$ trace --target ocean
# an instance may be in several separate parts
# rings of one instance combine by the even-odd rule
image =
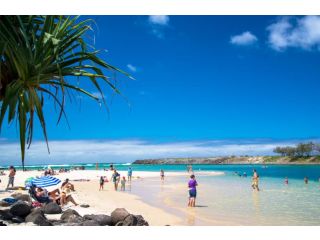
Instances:
[[[311,181],[318,181],[320,176],[320,165],[263,165],[241,164],[235,164],[233,165],[193,165],[193,170],[198,171],[220,171],[224,172],[228,175],[233,175],[235,171],[242,175],[245,171],[249,177],[254,169],[256,169],[261,177],[281,178],[282,179],[286,177],[290,179],[302,179],[307,176]],[[188,165],[145,165],[126,163],[112,164],[119,171],[127,170],[129,166],[132,167],[133,171],[155,171],[159,172],[161,168],[165,171],[186,171]],[[44,169],[49,166],[54,169],[57,170],[61,168],[66,168],[68,169],[76,167],[85,167],[86,170],[96,170],[96,164],[88,163],[81,163],[77,164],[58,164],[24,166],[28,170],[33,170]],[[109,168],[111,163],[99,163],[99,169]],[[23,168],[20,166],[15,166],[18,170]],[[7,167],[1,167],[6,169]]]
[[[127,186],[127,191],[139,196],[142,201],[163,209],[180,217],[183,225],[238,225],[261,226],[268,225],[283,226],[294,225],[301,226],[320,225],[320,210],[319,206],[320,200],[320,165],[248,165],[193,165],[198,184],[197,208],[187,208],[188,192],[187,186],[188,176],[165,177],[165,182],[160,181],[160,177],[135,179],[131,184]],[[139,171],[154,171],[159,172],[162,168],[165,173],[171,171],[186,172],[187,165],[139,165],[127,163],[123,164],[114,164],[114,167],[121,171],[127,170],[130,166],[133,170],[133,176],[139,176]],[[96,169],[96,165],[91,163],[74,164],[50,165],[53,169],[78,167],[84,166],[86,170]],[[256,169],[260,177],[260,192],[253,191],[251,186],[252,169]],[[225,174],[217,176],[197,174],[198,170],[202,172],[211,171],[219,171]],[[43,169],[49,165],[26,166],[27,169]],[[108,168],[111,163],[99,163],[99,169]],[[289,180],[289,185],[283,184],[286,176]],[[307,176],[310,182],[306,185],[303,180]],[[247,177],[243,177],[243,173],[247,173]]]

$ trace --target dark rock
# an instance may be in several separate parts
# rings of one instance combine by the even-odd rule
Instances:
[[[123,226],[123,221],[120,221],[116,223],[115,226]]]
[[[137,226],[138,220],[136,216],[131,214],[129,215],[125,218],[123,222],[123,226]]]
[[[43,226],[54,226],[50,221],[46,220],[44,221],[42,221],[38,224],[36,225]]]
[[[54,226],[59,226],[63,225],[63,222],[61,220],[57,220],[53,219],[55,220],[49,220],[50,223]]]
[[[26,217],[31,211],[31,207],[29,205],[22,201],[19,201],[15,203],[11,206],[10,211],[10,213],[16,216],[22,217]]]
[[[0,226],[8,226],[5,224],[1,221],[0,222]]]
[[[29,202],[31,202],[31,199],[29,195],[27,194],[15,193],[10,196],[18,200]]]
[[[43,208],[45,214],[58,214],[62,213],[62,209],[61,208],[58,204],[54,202],[49,202],[51,203],[46,204]]]
[[[43,209],[38,207],[39,208],[32,208],[30,215],[31,214],[40,214],[44,216],[44,210]]]
[[[122,221],[126,220],[125,219],[129,214],[129,213],[126,209],[122,208],[118,208],[114,210],[111,214],[111,223],[112,225],[116,225],[118,222]]]
[[[61,225],[66,226],[82,226],[82,223],[74,223],[68,222],[70,223],[64,223]]]
[[[3,220],[11,220],[13,216],[13,213],[12,215],[9,209],[5,209],[7,210],[0,210],[0,219]]]
[[[107,215],[102,214],[96,215],[90,214],[92,215],[85,215],[82,217],[86,220],[93,220],[97,222],[101,226],[111,225],[111,217]]]
[[[91,206],[87,204],[81,204],[80,207],[85,208],[89,208]]]
[[[149,226],[148,222],[140,215],[135,215],[135,216],[137,219],[137,225],[135,226]]]
[[[93,220],[86,220],[80,225],[83,226],[99,226],[101,225],[97,222]]]
[[[10,206],[9,203],[8,203],[4,201],[0,201],[0,207],[9,207]]]
[[[47,220],[42,209],[38,208],[37,209],[33,209],[32,211],[25,219],[26,222],[32,222],[36,224],[40,223],[42,221]]]
[[[74,210],[70,209],[67,210],[62,214],[60,219],[64,222],[69,223],[82,223],[83,219],[80,215],[79,213]]]
[[[10,220],[14,223],[23,223],[25,220],[22,218],[18,216],[15,216]]]

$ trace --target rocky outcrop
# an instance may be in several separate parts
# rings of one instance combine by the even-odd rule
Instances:
[[[122,208],[118,208],[114,210],[111,214],[111,216],[103,214],[89,214],[82,216],[76,211],[72,209],[68,209],[62,213],[59,220],[55,219],[47,219],[46,214],[51,214],[53,212],[57,212],[58,208],[53,204],[49,204],[44,207],[40,208],[31,208],[29,205],[22,201],[20,201],[12,205],[11,209],[0,210],[0,220],[3,220],[4,222],[0,221],[0,226],[2,222],[4,227],[5,226],[12,223],[19,224],[25,222],[34,224],[40,226],[148,226],[148,222],[140,215],[134,215],[129,213],[126,209]],[[47,213],[49,208],[50,212],[48,213]]]
[[[176,164],[174,165],[181,164],[320,164],[320,156],[301,157],[265,156],[250,156],[244,155],[246,156],[235,156],[213,157],[201,157],[179,158],[171,158],[153,159],[149,159],[137,160],[132,164],[141,164],[158,165],[167,164],[165,165]]]

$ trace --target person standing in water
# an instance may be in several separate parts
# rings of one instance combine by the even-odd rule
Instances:
[[[164,172],[162,168],[160,171],[160,176],[162,181],[164,181]]]
[[[252,184],[252,188],[255,190],[259,191],[259,185],[258,187],[259,181],[259,176],[256,170],[254,168],[253,171]]]
[[[126,180],[124,176],[123,176],[120,183],[121,183],[121,189],[119,190],[124,191],[125,191]]]
[[[197,192],[196,188],[198,184],[195,178],[195,175],[192,174],[190,177],[190,179],[188,183],[189,195],[188,207],[195,207],[195,204]]]
[[[308,177],[305,177],[304,180],[305,184],[308,184]]]
[[[284,182],[287,186],[289,182],[288,181],[288,177],[285,177],[285,178]]]

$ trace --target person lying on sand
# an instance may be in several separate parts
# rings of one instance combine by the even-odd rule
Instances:
[[[35,193],[37,198],[41,200],[41,199],[45,200],[43,199],[48,199],[57,203],[59,203],[59,201],[58,201],[60,198],[60,193],[59,189],[55,189],[54,191],[48,192],[47,190],[40,187],[37,187],[36,189],[36,193]]]

